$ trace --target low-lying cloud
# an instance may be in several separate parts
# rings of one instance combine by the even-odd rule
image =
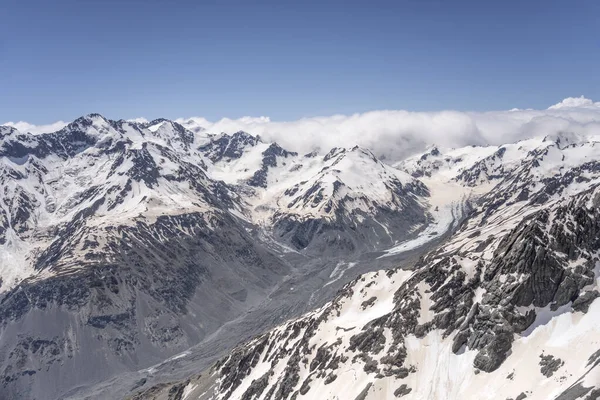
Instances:
[[[583,97],[566,99],[544,110],[524,110],[514,109],[507,111],[475,112],[444,111],[436,112],[413,112],[401,110],[386,110],[347,115],[306,118],[295,121],[284,122],[272,121],[268,117],[232,119],[223,119],[214,123],[198,118],[191,119],[212,133],[225,132],[230,133],[241,130],[259,135],[267,141],[276,141],[284,147],[301,152],[308,152],[318,148],[324,151],[336,146],[352,146],[356,144],[369,148],[379,156],[392,160],[398,160],[434,144],[443,147],[459,147],[469,145],[501,144],[538,136],[553,135],[563,132],[568,132],[585,135],[600,134],[600,104]],[[190,119],[180,119],[183,124]]]
[[[35,134],[53,132],[61,129],[68,124],[68,122],[60,121],[55,122],[50,124],[42,125],[36,125],[23,121],[17,122],[8,122],[1,124],[7,126],[11,126],[15,128],[21,132],[29,132]]]
[[[501,144],[538,136],[553,135],[566,132],[584,135],[600,135],[600,102],[594,102],[583,97],[568,98],[544,110],[516,109],[505,111],[475,112],[444,111],[436,112],[413,112],[401,110],[385,110],[346,115],[305,118],[294,121],[278,122],[266,117],[245,117],[237,119],[224,118],[213,123],[201,117],[183,118],[176,121],[190,127],[201,127],[211,133],[231,133],[241,130],[260,136],[266,141],[275,141],[285,148],[303,153],[315,150],[326,151],[333,147],[349,147],[357,144],[368,148],[378,155],[392,161],[398,160],[422,150],[433,144],[443,147],[458,147],[470,145]],[[61,123],[40,127],[20,122],[12,125],[23,131],[39,132]]]

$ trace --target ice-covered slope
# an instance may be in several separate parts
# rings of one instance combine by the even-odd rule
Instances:
[[[598,164],[600,149],[595,141],[578,137],[566,144],[564,138],[557,137],[490,149],[452,172],[450,162],[429,173],[430,182],[449,180],[464,187],[484,185],[483,195],[457,231],[437,249],[424,256],[413,271],[398,269],[365,274],[346,286],[333,301],[322,308],[284,324],[235,349],[202,376],[141,392],[140,398],[166,398],[168,392],[179,393],[187,399],[378,399],[385,398],[428,399],[525,399],[594,399],[600,395],[600,216],[600,171]],[[454,151],[458,159],[471,150],[465,149]]]
[[[283,203],[281,208],[286,208],[292,213],[302,216],[322,216],[333,219],[336,212],[349,212],[358,211],[366,213],[372,212],[374,208],[385,207],[402,211],[404,197],[415,196],[427,196],[427,190],[422,184],[403,172],[388,166],[377,160],[370,151],[357,147],[349,149],[337,148],[332,150],[324,157],[319,159],[318,167],[308,166],[314,169],[310,174],[306,174],[307,180],[298,183],[287,189],[279,201]],[[299,171],[305,166],[297,165],[293,168]]]

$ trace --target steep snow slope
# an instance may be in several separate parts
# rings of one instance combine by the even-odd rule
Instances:
[[[395,205],[401,211],[401,198],[395,193],[407,187],[423,194],[427,193],[426,188],[406,174],[388,166],[377,160],[371,152],[357,147],[350,149],[333,149],[322,160],[310,174],[306,174],[308,179],[288,188],[279,201],[284,204],[280,208],[287,208],[292,212],[299,215],[324,215],[329,218],[338,210],[342,209],[346,212],[358,211],[367,212],[381,205],[386,205],[391,208]],[[295,165],[295,170],[301,170],[303,165]]]
[[[567,143],[560,137],[507,146],[507,151],[492,150],[455,170],[446,178],[467,187],[493,181],[463,224],[447,242],[424,257],[412,273],[401,269],[365,274],[346,286],[333,301],[320,309],[286,323],[235,349],[202,376],[144,391],[139,398],[166,398],[166,392],[185,394],[185,399],[284,399],[289,398],[356,399],[405,398],[409,399],[520,398],[594,399],[600,395],[600,221],[599,148],[596,142],[581,137]],[[453,167],[450,162],[429,174],[435,180]],[[522,160],[508,155],[514,150],[521,152]]]

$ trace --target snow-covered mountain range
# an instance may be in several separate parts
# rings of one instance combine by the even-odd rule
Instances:
[[[395,165],[421,180],[432,192],[444,182],[474,191],[472,209],[450,236],[422,256],[413,268],[399,267],[363,274],[344,286],[333,300],[318,309],[283,324],[239,346],[200,375],[143,390],[137,398],[167,398],[166,393],[178,393],[180,399],[475,399],[597,399],[600,395],[600,182],[600,143],[593,137],[578,137],[566,134],[555,137],[543,137],[497,147],[473,147],[443,151],[435,148]]]
[[[406,173],[381,163],[368,150],[359,148],[335,149],[327,154],[299,155],[244,132],[214,135],[199,131],[193,132],[172,121],[162,119],[144,123],[109,120],[95,113],[78,119],[57,132],[41,134],[22,133],[10,127],[0,127],[0,296],[0,352],[5,355],[0,362],[3,389],[14,395],[57,396],[76,385],[94,383],[123,371],[152,365],[199,342],[262,301],[309,259],[318,264],[366,251],[380,251],[406,238],[413,237],[433,220],[428,201],[429,192],[423,184]]]
[[[179,399],[372,399],[401,397],[419,399],[500,398],[595,398],[600,392],[600,263],[600,221],[597,208],[600,191],[600,142],[597,137],[568,134],[540,137],[506,145],[447,149],[435,147],[390,166],[367,149],[352,145],[303,155],[245,132],[217,134],[164,119],[147,122],[115,121],[93,114],[77,119],[56,133],[32,134],[1,126],[0,136],[0,392],[9,398],[100,398],[125,397]],[[208,363],[220,356],[220,360],[208,370]]]

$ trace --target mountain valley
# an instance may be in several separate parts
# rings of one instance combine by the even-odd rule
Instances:
[[[245,132],[211,134],[204,129],[164,119],[149,122],[115,121],[91,113],[52,133],[31,134],[0,126],[0,355],[0,391],[6,398],[267,399],[489,398],[592,399],[600,394],[600,268],[600,221],[597,208],[600,197],[600,143],[596,137],[564,133],[495,146],[472,146],[454,149],[430,147],[427,151],[393,163],[384,163],[371,150],[354,145],[300,154]]]

